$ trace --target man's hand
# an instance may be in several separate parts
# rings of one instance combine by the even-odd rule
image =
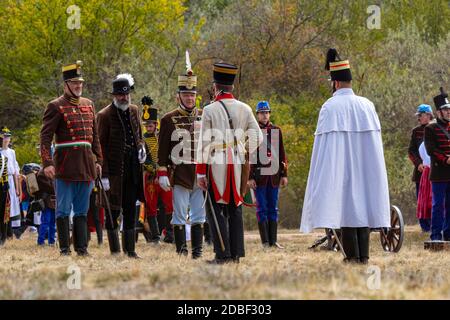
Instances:
[[[250,179],[247,183],[248,187],[254,190],[256,190],[256,181],[254,179]]]
[[[423,172],[424,168],[423,164],[419,164],[417,168],[419,172]],[[448,161],[447,162],[448,164]]]
[[[102,176],[102,169],[101,165],[97,163],[96,166],[97,175],[101,178]]]
[[[170,183],[169,178],[166,176],[160,176],[159,179],[159,184],[162,189],[167,192],[170,191],[171,186]]]
[[[282,177],[280,181],[280,186],[282,187],[286,187],[288,184],[288,178],[286,177]]]
[[[55,175],[55,167],[51,165],[52,166],[49,166],[45,168],[44,169],[44,173],[46,177],[50,179],[54,179]]]
[[[207,191],[208,187],[208,183],[206,177],[197,177],[197,183],[198,187],[202,189],[203,191]]]

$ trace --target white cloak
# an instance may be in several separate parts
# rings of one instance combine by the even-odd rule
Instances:
[[[366,227],[374,228],[385,227],[390,227],[390,207],[387,174],[385,165],[380,123],[373,103],[364,97],[356,96],[352,89],[340,89],[322,106],[319,116],[317,130],[316,130],[310,169],[303,207],[300,232],[308,233],[317,228]]]

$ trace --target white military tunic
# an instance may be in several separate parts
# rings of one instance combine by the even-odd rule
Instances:
[[[333,95],[321,108],[314,143],[310,169],[305,196],[301,221],[300,231],[307,233],[316,228],[367,227],[373,228],[384,227],[390,227],[390,208],[387,176],[384,158],[380,123],[373,103],[366,98],[355,95],[352,89],[339,89]]]
[[[7,148],[9,149],[2,149],[1,151],[4,156],[8,158],[8,162],[7,166],[8,174],[9,194],[10,198],[10,218],[12,227],[19,227],[22,219],[18,218],[14,219],[14,217],[20,216],[21,213],[20,208],[20,202],[18,196],[16,195],[16,191],[14,175],[19,175],[19,168],[16,159],[16,155],[13,149]]]
[[[244,155],[245,142],[248,137],[248,151],[251,153],[257,150],[258,145],[263,141],[263,135],[250,107],[246,104],[237,100],[230,94],[224,94],[217,97],[215,102],[205,107],[202,114],[202,121],[197,156],[197,160],[199,164],[209,164],[212,175],[210,178],[216,198],[216,202],[227,204],[230,198],[230,193],[233,192],[236,206],[241,204],[243,195],[240,195],[241,177],[242,165],[245,161]],[[219,101],[224,103],[232,119],[234,130],[238,144],[239,153],[235,154],[235,149],[226,111],[224,110]],[[205,173],[200,171],[198,169],[196,173]],[[230,183],[231,179],[233,182],[230,189]]]

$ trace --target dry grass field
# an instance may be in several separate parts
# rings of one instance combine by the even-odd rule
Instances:
[[[156,246],[146,244],[141,235],[136,251],[144,258],[138,261],[129,259],[122,255],[111,257],[106,243],[100,248],[93,240],[89,249],[91,256],[82,258],[76,256],[60,257],[57,248],[35,246],[36,234],[26,232],[21,240],[12,240],[0,249],[0,299],[450,299],[450,252],[432,253],[423,250],[423,242],[428,236],[419,232],[419,227],[407,227],[404,244],[400,254],[383,253],[377,232],[371,235],[371,259],[368,266],[345,265],[339,252],[318,251],[314,252],[307,249],[321,234],[302,235],[295,230],[282,230],[278,241],[286,246],[285,250],[262,250],[257,232],[246,232],[246,257],[238,264],[216,266],[206,264],[204,260],[213,258],[212,248],[207,246],[203,260],[195,260],[177,256],[172,246],[167,244]],[[72,267],[79,268],[81,276],[81,289],[69,289],[67,284]],[[379,289],[373,288],[373,281],[372,265],[380,269]]]

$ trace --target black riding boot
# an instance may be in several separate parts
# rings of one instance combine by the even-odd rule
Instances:
[[[370,229],[368,228],[357,228],[358,240],[359,251],[360,261],[363,264],[367,264],[369,259],[369,253],[370,233]]]
[[[159,244],[160,239],[160,235],[158,223],[156,215],[152,217],[148,217],[148,221],[150,229],[151,235],[151,242],[157,244]]]
[[[273,221],[269,220],[268,222],[269,232],[269,246],[274,246],[279,249],[284,249],[284,247],[277,243],[277,225],[278,225],[277,221]]]
[[[98,245],[102,245],[103,243],[103,227],[99,220],[95,222],[95,226],[97,237]]]
[[[188,255],[188,252],[186,244],[186,240],[185,225],[175,225],[174,228],[174,233],[176,248],[176,252],[179,254]]]
[[[74,248],[78,255],[80,256],[84,256],[88,255],[87,246],[88,248],[87,234],[88,236],[87,223],[87,216],[74,216],[73,219],[73,230]]]
[[[166,243],[173,243],[174,241],[174,235],[173,226],[171,223],[172,218],[172,214],[168,214],[166,217],[166,234],[163,241]]]
[[[125,232],[123,229],[121,232],[122,251],[126,254],[127,254],[127,249],[125,237]]]
[[[2,222],[0,224],[0,246],[5,244],[7,236],[6,231],[7,233],[7,224],[6,224]]]
[[[142,232],[145,239],[146,243],[150,243],[153,241],[151,241],[152,236],[151,232],[148,232],[150,231],[145,229],[147,228],[144,223],[144,227]],[[149,226],[148,229],[150,228]]]
[[[65,217],[60,217],[56,219],[57,231],[60,250],[61,255],[69,255],[71,254],[70,245],[70,224],[69,217],[67,216]]]
[[[191,226],[191,239],[192,253],[192,257],[193,259],[197,259],[201,257],[202,256],[203,248],[203,233],[204,229],[202,224],[196,224]]]
[[[125,250],[124,250],[128,256],[128,257],[133,258],[139,259],[140,258],[135,251],[135,247],[136,241],[135,243],[136,235],[136,230],[134,229],[130,229],[128,230],[124,230],[123,233],[123,237],[125,244]]]
[[[210,230],[209,222],[205,222],[203,226],[204,226],[204,240],[207,245],[212,245],[211,231]]]
[[[117,228],[112,230],[107,230],[108,241],[111,254],[119,254],[121,250],[120,245],[118,230]]]
[[[268,226],[268,222],[266,221],[262,222],[260,222],[258,223],[259,231],[260,236],[263,247],[268,247],[269,245],[269,239]]]
[[[12,240],[13,238],[13,232],[11,222],[11,220],[9,220],[7,224],[7,238],[8,238]]]
[[[346,257],[343,262],[350,262],[359,263],[360,261],[359,249],[358,242],[357,229],[355,228],[343,227],[341,228],[342,236],[342,243]]]

